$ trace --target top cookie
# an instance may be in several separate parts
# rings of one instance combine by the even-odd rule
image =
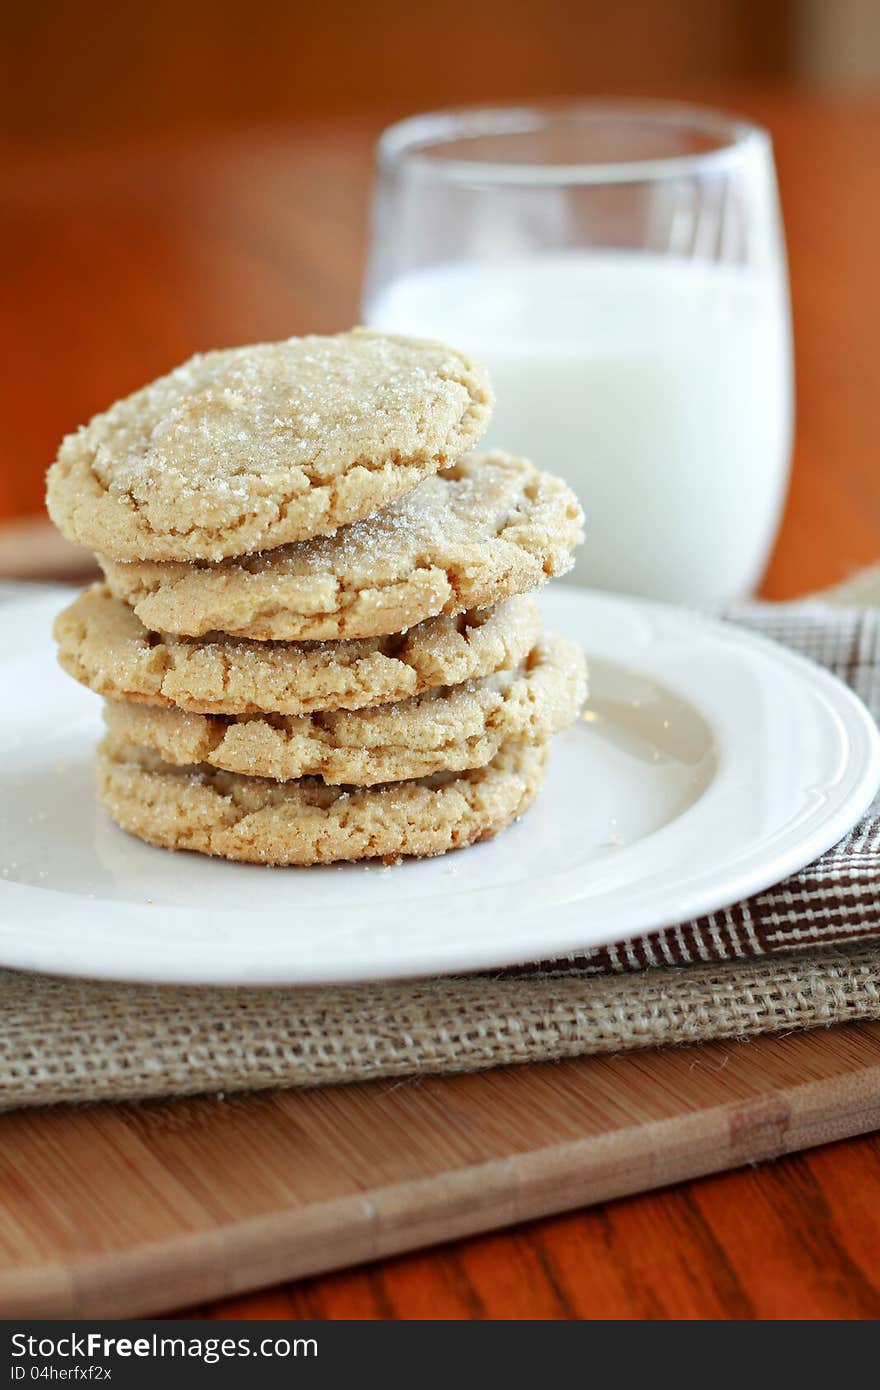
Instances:
[[[469,449],[484,431],[492,407],[487,375],[463,354],[439,344],[359,330],[331,337],[312,336],[201,354],[97,416],[65,440],[48,475],[47,504],[51,518],[67,537],[117,560],[220,560],[330,533],[389,504]]]
[[[429,618],[495,604],[507,597],[529,591],[572,567],[571,549],[582,539],[582,512],[573,493],[560,479],[539,471],[524,460],[496,452],[469,455],[383,511],[326,537],[212,565],[145,562],[115,563],[99,555],[111,592],[129,603],[148,630],[198,636],[214,631],[261,640],[305,641],[365,638],[404,631]]]

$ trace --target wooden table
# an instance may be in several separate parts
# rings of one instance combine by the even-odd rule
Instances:
[[[37,513],[42,499],[42,474],[64,430],[200,347],[343,327],[357,318],[371,143],[383,120],[379,117],[172,146],[7,151],[0,243],[8,364],[0,383],[0,518]],[[867,1317],[880,1315],[880,1274],[864,1239],[866,1214],[880,1203],[880,1141],[867,1137],[726,1175],[246,1298],[204,1311],[215,1317],[674,1317]],[[797,353],[798,431],[794,477],[785,523],[765,584],[766,595],[782,599],[837,580],[880,555],[880,455],[877,448],[880,194],[875,158],[880,145],[880,101],[743,92],[726,94],[726,103],[769,125],[775,138],[790,255]]]

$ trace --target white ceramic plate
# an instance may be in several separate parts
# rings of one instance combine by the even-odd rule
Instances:
[[[737,629],[657,604],[562,588],[543,600],[547,622],[583,642],[591,662],[592,696],[586,719],[555,741],[547,784],[534,810],[494,841],[431,861],[303,869],[246,866],[148,847],[117,829],[94,801],[90,753],[101,728],[99,701],[56,668],[50,622],[68,595],[55,590],[3,605],[0,692],[0,964],[62,974],[181,983],[297,983],[390,978],[500,966],[616,941],[718,909],[776,882],[833,845],[866,809],[880,782],[880,738],[862,703],[829,674],[785,650]]]

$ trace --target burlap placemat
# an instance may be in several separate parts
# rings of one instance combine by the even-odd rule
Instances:
[[[832,851],[779,886],[720,913],[613,947],[504,972],[431,981],[300,989],[202,989],[103,984],[0,971],[0,1109],[55,1102],[138,1098],[330,1083],[424,1073],[442,1073],[655,1045],[737,1037],[880,1016],[880,797],[860,824]],[[822,662],[851,685],[880,719],[880,614],[870,606],[880,601],[880,569],[833,594],[799,605],[745,605],[731,617]]]

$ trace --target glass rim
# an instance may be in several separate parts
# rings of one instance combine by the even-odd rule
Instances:
[[[772,148],[767,129],[736,115],[703,105],[671,101],[597,98],[593,99],[562,99],[509,105],[496,103],[439,109],[407,117],[385,128],[376,147],[379,168],[385,173],[407,167],[453,184],[471,183],[528,186],[640,183],[707,172],[739,162],[752,148]],[[436,155],[436,148],[457,139],[481,136],[528,134],[553,126],[587,119],[652,120],[659,126],[679,126],[716,137],[720,142],[716,147],[694,153],[617,161],[556,164],[446,158]]]

